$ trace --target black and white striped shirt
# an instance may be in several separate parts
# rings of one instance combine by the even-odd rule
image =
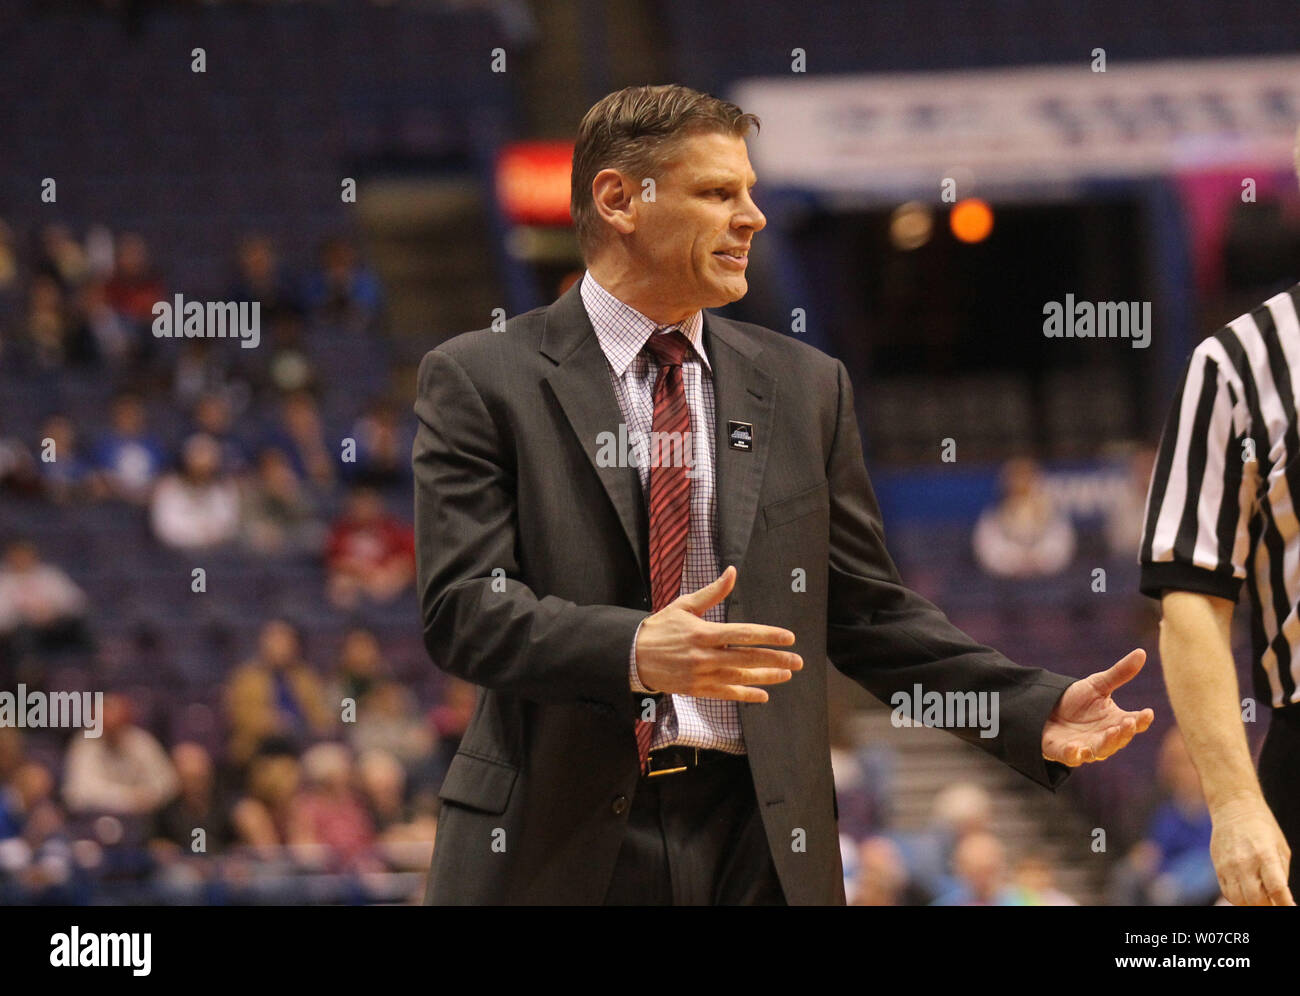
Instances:
[[[1300,384],[1300,288],[1299,284],[1230,323],[1194,349],[1163,433],[1146,505],[1144,534],[1140,555],[1142,593],[1158,598],[1165,589],[1195,591],[1236,601],[1243,581],[1248,583],[1251,596],[1255,695],[1278,708],[1300,702],[1300,528],[1294,501],[1300,493],[1300,420],[1296,414]]]

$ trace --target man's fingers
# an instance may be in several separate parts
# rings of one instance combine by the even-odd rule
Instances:
[[[720,693],[729,688],[779,684],[791,680],[793,673],[789,668],[780,665],[776,666],[755,666],[729,662],[701,676],[687,693],[698,698],[715,698],[726,697]]]
[[[1271,857],[1264,860],[1260,875],[1264,892],[1267,898],[1267,902],[1275,906],[1295,905],[1287,885],[1287,869],[1281,860],[1281,856],[1275,853]]]
[[[1217,876],[1222,895],[1231,905],[1238,906],[1247,905],[1243,891],[1236,876],[1235,869],[1226,869],[1217,872]]]
[[[725,685],[719,687],[716,692],[708,697],[732,701],[754,703],[764,703],[768,701],[768,694],[763,689],[740,685]]]
[[[711,659],[719,668],[773,668],[794,671],[801,670],[803,666],[802,658],[797,654],[785,651],[755,647],[727,648],[717,652]]]
[[[707,637],[709,646],[724,647],[738,645],[792,645],[795,641],[795,635],[792,631],[779,627],[748,623],[716,623],[705,620],[703,624],[707,627],[703,632]]]
[[[1138,729],[1137,720],[1133,714],[1125,714],[1118,726],[1109,728],[1105,732],[1101,748],[1095,751],[1097,760],[1103,760],[1113,755],[1127,746],[1136,734]]]
[[[1242,893],[1242,904],[1252,906],[1269,905],[1267,891],[1261,879],[1262,869],[1247,866],[1237,870],[1236,882]]]
[[[728,669],[718,678],[717,684],[722,687],[728,687],[734,685],[766,685],[782,683],[791,680],[792,672],[782,668],[750,667]],[[700,697],[711,697],[709,690],[705,688]]]
[[[1145,651],[1139,648],[1132,651],[1105,671],[1093,676],[1099,687],[1101,694],[1108,696],[1139,673],[1146,659]]]
[[[737,572],[734,566],[730,565],[714,581],[692,592],[679,596],[672,604],[700,616],[716,605],[724,601],[734,588]]]

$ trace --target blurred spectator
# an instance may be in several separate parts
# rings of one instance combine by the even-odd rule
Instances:
[[[426,783],[439,784],[444,776],[473,717],[477,702],[477,686],[452,676],[444,687],[441,702],[430,711],[429,720],[435,736],[436,746],[432,760],[425,773]]]
[[[1031,854],[1022,858],[1016,865],[1012,890],[1017,896],[1015,905],[1042,906],[1077,906],[1078,902],[1055,886],[1053,867],[1043,855]]]
[[[15,248],[12,228],[4,221],[0,219],[0,299],[8,298],[18,283],[18,260]]]
[[[25,760],[23,739],[21,731],[14,726],[0,725],[0,783],[7,781]]]
[[[76,426],[68,415],[56,414],[47,418],[41,426],[39,450],[41,457],[38,465],[44,490],[47,496],[57,503],[64,504],[80,499],[97,497],[100,491],[90,462],[82,457]]]
[[[29,288],[25,347],[31,365],[39,369],[53,370],[68,366],[84,366],[92,364],[95,359],[93,344],[84,328],[73,320],[62,289],[52,276],[39,275],[32,278]]]
[[[285,396],[279,405],[277,424],[269,434],[266,444],[283,450],[289,457],[297,474],[320,488],[331,487],[335,479],[335,460],[328,447],[318,407],[311,395],[303,390]]]
[[[37,249],[33,263],[34,274],[51,278],[65,291],[70,291],[78,287],[86,278],[89,271],[86,253],[66,225],[55,223],[46,225],[41,230]]]
[[[88,282],[81,288],[76,299],[80,328],[77,334],[85,339],[101,362],[113,370],[121,370],[132,364],[144,351],[142,347],[143,338],[139,330],[123,319],[109,304],[106,281],[96,279]]]
[[[150,344],[160,343],[161,359],[165,361],[165,374],[169,379],[175,403],[194,412],[206,396],[219,396],[233,414],[243,412],[253,399],[254,361],[246,355],[250,350],[224,348],[228,343],[220,339],[202,338],[183,340],[157,340],[150,338]],[[204,413],[196,412],[194,425],[201,425]],[[224,439],[226,431],[223,427],[219,433]],[[236,439],[234,443],[243,447],[243,441]]]
[[[853,748],[833,743],[831,751],[832,768],[839,814],[838,822],[840,830],[856,839],[861,839],[887,826],[890,821],[889,780],[895,757],[893,749],[881,744]]]
[[[967,835],[959,841],[953,855],[953,868],[957,881],[957,886],[940,897],[931,905],[942,906],[1006,906],[1019,905],[1018,896],[1006,884],[1006,858],[1004,846],[990,833],[981,831]]]
[[[267,331],[262,350],[253,351],[266,357],[260,380],[262,386],[269,389],[273,395],[283,395],[299,391],[313,392],[319,388],[319,377],[313,361],[307,352],[304,343],[304,321],[300,315],[285,310],[273,319],[263,323]]]
[[[155,536],[164,544],[179,549],[199,549],[221,545],[234,539],[238,534],[240,523],[240,495],[236,482],[220,471],[221,451],[218,442],[208,435],[196,434],[187,439],[183,447],[181,472],[167,475],[156,486],[151,505],[151,522]]]
[[[376,840],[375,829],[365,806],[355,791],[352,757],[347,747],[336,743],[322,743],[311,747],[302,757],[302,767],[305,789],[292,803],[290,822],[290,843],[297,845],[323,845],[328,851],[326,861],[335,869],[374,867],[375,863],[369,854]]]
[[[993,803],[990,794],[981,786],[971,782],[958,782],[944,787],[933,799],[930,824],[922,831],[900,836],[897,842],[903,851],[914,887],[923,897],[932,898],[952,891],[957,885],[951,874],[954,849],[960,840],[971,834],[987,831],[992,822]]]
[[[27,761],[21,764],[9,778],[0,780],[0,840],[23,836],[29,821],[43,806],[58,808],[53,798],[54,780],[48,768],[39,762]]]
[[[413,437],[410,427],[402,422],[395,407],[384,400],[372,405],[351,427],[350,435],[356,442],[355,463],[343,463],[344,472],[351,483],[381,488],[405,485],[410,480]]]
[[[1021,458],[1008,461],[1001,474],[1002,496],[998,503],[983,512],[976,523],[973,540],[976,559],[982,569],[995,576],[1026,578],[1054,575],[1064,570],[1073,557],[1076,545],[1075,532],[1068,518],[1058,510],[1042,484],[1039,468],[1033,461]]]
[[[1110,885],[1111,899],[1119,905],[1211,905],[1220,894],[1217,877],[1210,855],[1212,823],[1199,778],[1179,728],[1173,727],[1161,743],[1159,762],[1159,778],[1168,796],[1157,808],[1150,822],[1146,838],[1135,846],[1115,870]]]
[[[194,407],[191,431],[209,436],[217,442],[220,448],[222,472],[239,475],[251,466],[251,456],[249,447],[234,428],[234,413],[232,403],[224,392],[212,391],[201,396]]]
[[[165,750],[151,734],[134,724],[128,699],[119,694],[108,694],[102,701],[102,736],[92,738],[74,732],[66,755],[63,796],[70,812],[107,813],[130,816],[145,816],[155,812],[174,796],[178,789],[177,775]]]
[[[254,234],[244,238],[238,247],[236,265],[237,272],[227,299],[236,301],[259,302],[261,320],[267,328],[285,315],[296,316],[302,312],[302,304],[293,286],[293,281],[281,266],[271,240],[266,235]]]
[[[110,430],[98,440],[93,452],[93,464],[110,495],[137,505],[148,501],[154,484],[164,467],[165,456],[162,444],[147,430],[145,406],[139,396],[126,392],[115,397],[110,408]]]
[[[414,537],[412,529],[387,511],[379,494],[371,488],[357,488],[350,492],[344,514],[333,527],[326,549],[326,562],[329,573],[328,590],[331,602],[338,608],[355,608],[364,597],[380,603],[393,600],[413,582],[415,574]]]
[[[218,790],[211,758],[203,746],[184,741],[171,750],[171,761],[177,776],[178,792],[156,815],[151,834],[152,839],[169,842],[187,853],[194,853],[195,829],[203,829],[203,853],[220,854],[233,840],[234,834],[226,801]]]
[[[858,868],[852,887],[848,892],[849,905],[862,906],[896,906],[905,904],[909,875],[901,852],[894,842],[885,837],[873,836],[862,841],[858,850]]]
[[[435,743],[433,734],[420,715],[414,695],[399,683],[386,680],[372,689],[358,707],[356,723],[350,728],[349,741],[356,751],[380,750],[392,755],[408,767],[417,766],[427,761]]]
[[[35,460],[28,446],[19,437],[0,434],[0,491],[8,491],[18,494],[32,494],[38,491],[40,484],[40,479]]]
[[[18,540],[8,545],[0,571],[0,640],[16,658],[27,653],[43,653],[67,649],[84,650],[92,648],[92,640],[85,620],[87,601],[85,594],[59,566],[43,562],[35,545],[27,540]]]
[[[233,807],[231,820],[237,842],[269,856],[288,843],[292,805],[301,781],[300,763],[293,754],[277,752],[253,757],[248,767],[247,791]]]
[[[225,690],[225,702],[230,729],[229,756],[234,764],[243,767],[266,740],[277,738],[299,747],[328,732],[334,723],[327,706],[319,679],[311,667],[302,659],[300,638],[296,628],[285,619],[272,619],[261,628],[257,656],[243,665],[230,677]]]
[[[381,834],[402,823],[407,815],[404,798],[405,788],[405,774],[402,764],[390,754],[382,750],[368,750],[360,753],[357,768],[359,786],[372,823]]]
[[[416,796],[409,805],[406,801],[406,775],[401,764],[386,752],[373,750],[360,755],[357,767],[361,793],[372,823],[377,829],[381,855],[390,867],[424,871],[429,865],[436,832],[436,814],[428,804],[429,796]]]
[[[142,330],[150,327],[154,319],[153,309],[155,304],[167,298],[167,288],[151,266],[147,245],[142,237],[135,233],[124,233],[118,240],[114,273],[105,286],[105,294],[108,304],[122,317]]]
[[[1157,453],[1151,446],[1140,446],[1132,453],[1128,460],[1124,494],[1111,504],[1107,512],[1105,527],[1106,539],[1111,554],[1128,562],[1136,562],[1143,531],[1147,494]]]
[[[0,783],[0,884],[15,883],[28,894],[40,900],[48,898],[66,903],[70,900],[67,893],[47,893],[65,883],[71,874],[71,850],[66,839],[64,814],[54,797],[54,779],[49,769],[41,762],[29,761],[20,765],[6,781]]]
[[[319,554],[323,547],[326,531],[325,525],[317,513],[317,504],[294,472],[287,456],[278,448],[269,447],[262,450],[257,463],[256,473],[243,484],[243,542],[249,550],[262,555],[276,555]]]
[[[383,680],[385,669],[380,642],[371,630],[358,627],[347,632],[342,643],[331,684],[331,701],[337,703],[349,698],[360,705],[370,691]]]
[[[358,259],[355,247],[347,239],[331,238],[322,244],[319,254],[320,267],[308,280],[306,293],[308,306],[317,317],[331,324],[353,329],[373,328],[379,318],[383,303],[378,280]]]

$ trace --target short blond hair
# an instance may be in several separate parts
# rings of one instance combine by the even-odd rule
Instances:
[[[759,119],[730,102],[680,85],[632,86],[605,96],[586,113],[579,126],[572,162],[570,210],[585,260],[600,241],[599,220],[592,197],[592,182],[601,170],[611,168],[640,177],[657,177],[669,163],[681,139],[691,135],[715,132],[742,138],[760,127]]]

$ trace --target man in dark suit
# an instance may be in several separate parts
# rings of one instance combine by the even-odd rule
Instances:
[[[436,665],[481,687],[475,714],[446,776],[428,897],[433,903],[844,903],[828,736],[827,660],[883,700],[901,689],[994,703],[995,730],[959,721],[953,731],[1046,787],[1058,786],[1070,766],[1108,757],[1151,723],[1152,711],[1124,712],[1109,697],[1142,666],[1142,650],[1082,682],[1016,664],[961,633],[931,604],[903,586],[884,544],[879,510],[865,469],[849,378],[842,363],[790,337],[704,312],[744,296],[748,248],[765,221],[750,195],[755,181],[743,138],[756,120],[731,104],[681,87],[637,87],[609,95],[585,115],[574,151],[572,210],[588,270],[555,304],[450,340],[424,356],[419,375],[414,461],[419,584],[426,646]]]

